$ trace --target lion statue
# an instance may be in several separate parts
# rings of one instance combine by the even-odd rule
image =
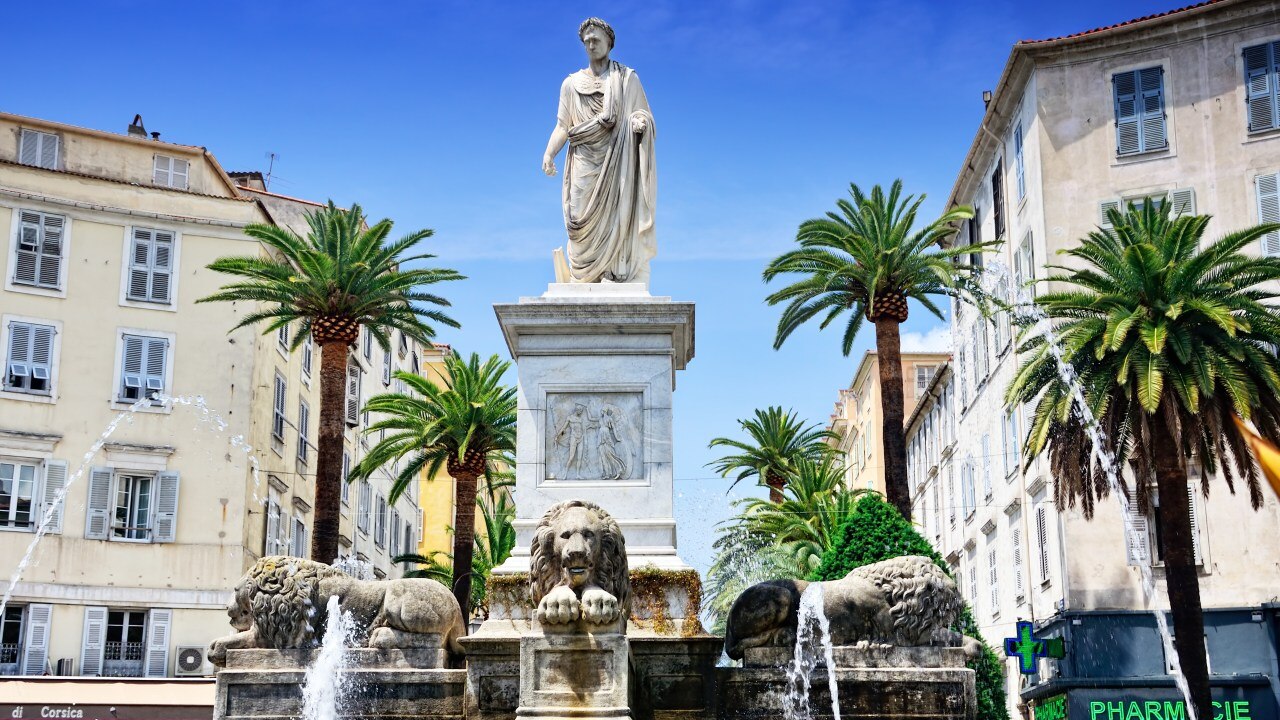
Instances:
[[[455,654],[463,654],[458,639],[465,633],[459,604],[447,588],[435,580],[412,578],[384,581],[360,581],[336,568],[297,557],[269,556],[259,559],[235,587],[228,611],[231,625],[240,632],[211,642],[208,658],[216,665],[225,666],[227,650],[250,648],[288,649],[315,646],[323,637],[329,598],[337,597],[342,611],[351,613],[367,647],[380,648],[435,647],[437,634],[444,648]]]
[[[624,538],[616,521],[597,504],[579,500],[560,502],[548,510],[537,526],[531,548],[530,573],[530,592],[533,603],[537,606],[536,619],[544,625],[567,625],[581,620],[590,625],[606,625],[620,621],[623,631],[630,611],[631,592]]]
[[[941,646],[962,647],[971,659],[981,653],[981,642],[950,629],[963,608],[963,602],[954,582],[929,558],[921,556],[903,556],[856,568],[842,579],[823,583],[823,609],[829,622],[832,646]],[[800,598],[810,583],[799,580],[773,580],[754,585],[740,595],[731,608],[726,628],[725,651],[730,658],[742,659],[747,648],[770,646],[793,646],[796,639]]]

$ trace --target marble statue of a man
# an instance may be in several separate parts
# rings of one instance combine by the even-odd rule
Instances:
[[[648,283],[650,260],[656,252],[654,221],[656,198],[656,173],[654,149],[654,122],[645,93],[634,70],[608,58],[614,44],[614,30],[602,20],[591,17],[582,23],[578,31],[589,58],[589,67],[569,75],[561,85],[557,121],[543,157],[543,171],[548,175],[556,174],[555,157],[568,142],[563,185],[563,208],[568,235],[567,258],[568,281],[579,283]]]

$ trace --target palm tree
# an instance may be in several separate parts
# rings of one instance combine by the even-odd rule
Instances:
[[[774,258],[762,273],[767,283],[783,275],[798,275],[802,278],[766,297],[768,305],[786,304],[777,326],[774,348],[778,349],[797,328],[821,314],[820,328],[824,329],[848,310],[849,314],[842,337],[842,351],[847,357],[865,318],[875,325],[883,424],[881,433],[885,458],[887,499],[909,520],[911,512],[904,433],[905,406],[900,354],[900,324],[908,319],[908,298],[914,299],[940,319],[945,319],[930,297],[958,295],[971,285],[962,256],[988,248],[990,243],[943,249],[940,244],[955,232],[953,224],[974,215],[968,207],[955,207],[918,231],[913,229],[924,196],[902,196],[902,182],[896,179],[887,194],[877,184],[868,196],[856,185],[850,184],[851,200],[837,200],[838,211],[800,224],[796,239],[799,247]]]
[[[1203,469],[1200,491],[1207,497],[1210,479],[1221,466],[1229,491],[1243,479],[1255,510],[1262,502],[1258,470],[1234,421],[1237,415],[1250,420],[1267,441],[1280,442],[1280,364],[1275,353],[1280,344],[1280,319],[1266,303],[1278,295],[1263,284],[1280,279],[1280,259],[1252,257],[1243,251],[1279,225],[1257,226],[1205,243],[1207,216],[1172,217],[1168,206],[1151,204],[1108,213],[1112,227],[1095,231],[1065,254],[1079,261],[1076,267],[1051,266],[1057,272],[1046,280],[1063,284],[1061,291],[1039,296],[1035,302],[1046,315],[1056,346],[1044,335],[1022,331],[1020,351],[1028,355],[1005,394],[1008,404],[1036,403],[1024,453],[1026,464],[1048,447],[1059,509],[1080,504],[1086,518],[1093,516],[1097,500],[1118,489],[1148,515],[1152,512],[1151,478],[1155,480],[1167,588],[1177,641],[1177,658],[1189,684],[1198,717],[1211,717],[1207,664],[1188,487],[1188,464],[1199,461]],[[1106,468],[1092,458],[1092,435],[1101,435],[1102,449],[1115,458],[1115,467],[1132,466],[1135,489],[1122,477],[1117,488],[1111,487]],[[1075,376],[1072,385],[1064,380],[1054,352]],[[1076,403],[1085,403],[1097,425],[1087,425]]]
[[[392,502],[406,491],[423,470],[431,477],[444,469],[455,481],[456,522],[453,546],[453,590],[465,617],[469,617],[478,480],[486,474],[494,457],[515,451],[516,389],[501,382],[510,364],[494,355],[482,363],[475,352],[466,361],[453,354],[446,356],[443,385],[411,373],[397,372],[394,376],[405,383],[411,393],[386,393],[371,398],[365,408],[381,416],[365,433],[387,432],[351,471],[352,480],[368,477],[378,467],[408,456],[393,483],[389,498]]]
[[[428,229],[418,230],[388,244],[392,223],[388,218],[369,226],[359,204],[343,211],[332,203],[307,215],[309,233],[305,238],[282,226],[253,223],[244,229],[245,234],[262,242],[268,249],[268,256],[224,256],[207,267],[242,279],[197,302],[249,302],[259,304],[232,329],[261,324],[265,335],[290,325],[296,326],[291,349],[297,349],[309,335],[321,347],[319,428],[314,525],[311,558],[329,565],[337,558],[348,352],[363,326],[385,351],[393,330],[425,343],[436,333],[424,320],[457,328],[460,324],[433,306],[449,306],[447,299],[420,291],[421,286],[465,278],[454,270],[438,268],[402,269],[406,263],[435,257],[428,254],[408,254],[417,244],[434,233]]]
[[[769,487],[771,502],[782,502],[784,488],[797,463],[803,459],[817,460],[833,451],[826,441],[839,438],[833,432],[819,429],[817,424],[806,426],[794,411],[784,411],[781,407],[773,406],[765,410],[756,409],[754,419],[739,420],[740,425],[750,438],[748,442],[718,436],[709,442],[708,448],[726,447],[741,451],[736,454],[727,455],[708,464],[725,478],[734,472],[738,473],[731,488],[744,479],[755,477],[760,484]]]

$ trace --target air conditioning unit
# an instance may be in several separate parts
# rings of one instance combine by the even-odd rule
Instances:
[[[56,660],[56,671],[54,674],[58,676],[71,676],[75,675],[75,658],[61,658]]]
[[[174,675],[179,677],[184,676],[202,676],[207,674],[205,670],[206,650],[205,646],[178,646],[175,660]]]

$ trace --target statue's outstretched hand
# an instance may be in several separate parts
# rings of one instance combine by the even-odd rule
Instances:
[[[643,134],[647,129],[647,120],[646,116],[640,113],[636,113],[631,116],[631,127],[633,132],[638,135]]]
[[[555,176],[557,173],[554,158],[548,155],[544,155],[542,166],[543,172],[548,176]]]
[[[566,586],[562,585],[555,588],[542,598],[537,609],[537,618],[540,623],[553,625],[558,624],[566,624],[576,621],[581,615],[581,604],[573,590]]]

